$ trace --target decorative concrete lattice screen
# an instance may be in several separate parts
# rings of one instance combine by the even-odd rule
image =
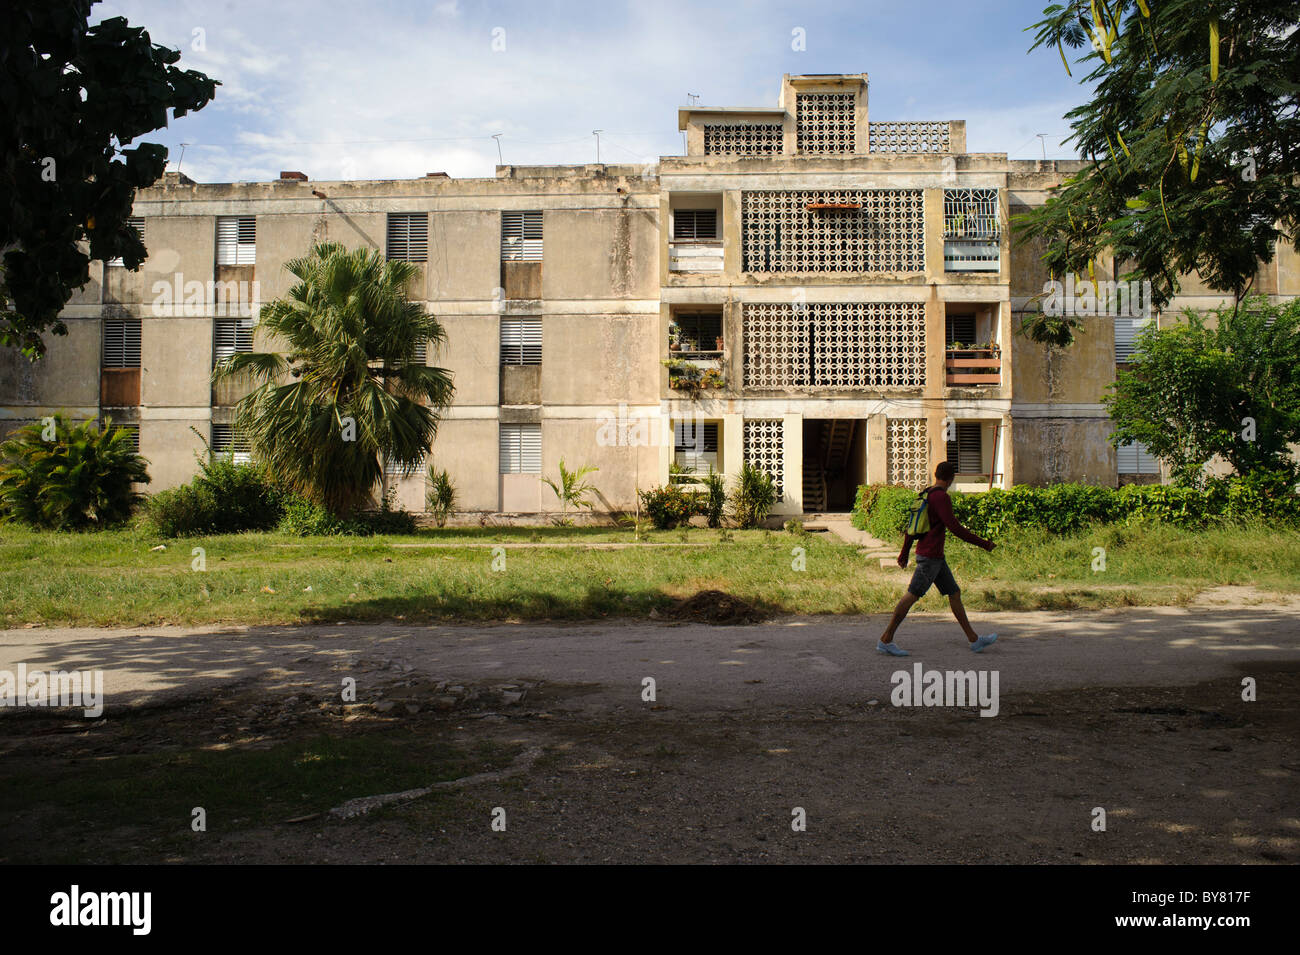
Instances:
[[[730,124],[705,124],[704,129],[704,150],[706,155],[733,155],[744,156],[781,155],[783,144],[783,128],[781,124],[734,123]]]
[[[868,153],[890,154],[946,154],[951,151],[949,122],[872,122],[867,125],[869,129]]]
[[[925,270],[924,201],[921,189],[891,190],[787,191],[747,191],[742,194],[742,254],[744,271],[758,273],[916,273]]]
[[[887,423],[887,451],[889,483],[919,489],[927,486],[929,473],[927,430],[925,419],[889,419]]]
[[[745,462],[772,476],[778,502],[783,500],[783,419],[745,419],[743,431],[743,456]]]
[[[866,389],[919,387],[925,384],[925,315],[922,303],[827,303],[805,304],[745,304],[743,312],[744,334],[743,377],[746,388],[797,389],[811,387]]]
[[[799,93],[796,97],[797,121],[797,149],[802,154],[828,154],[851,153],[855,151],[856,106],[854,93]]]

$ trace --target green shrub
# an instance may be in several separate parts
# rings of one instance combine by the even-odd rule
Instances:
[[[1024,485],[975,493],[951,492],[954,515],[958,521],[978,535],[991,538],[1010,528],[1042,528],[1054,533],[1067,533],[1102,524],[1135,525],[1158,523],[1194,529],[1218,523],[1270,523],[1290,526],[1300,523],[1300,501],[1288,472],[1263,472],[1210,480],[1204,488],[1169,485],[1129,485],[1118,489],[1094,485],[1062,484],[1039,487]],[[915,491],[880,484],[858,488],[851,523],[885,541],[900,536]]]
[[[60,530],[96,529],[122,523],[145,497],[132,486],[149,482],[146,460],[130,446],[127,429],[113,428],[110,418],[102,431],[92,420],[75,425],[59,413],[49,423],[35,422],[18,430],[11,438],[0,445],[0,520],[10,520],[41,528]]]
[[[679,485],[670,484],[640,492],[641,503],[654,527],[661,530],[669,529],[688,522],[691,517],[700,511],[700,501],[701,495],[697,492],[685,491]]]
[[[456,493],[454,485],[445,469],[436,470],[431,463],[428,472],[429,485],[426,495],[426,507],[439,528],[445,527],[447,518],[453,511],[456,498]]]
[[[200,472],[189,484],[162,491],[150,498],[145,510],[146,522],[159,534],[166,537],[234,533],[253,530],[267,530],[279,524],[284,506],[284,494],[274,486],[264,471],[255,465],[234,463],[223,456],[200,462]]]
[[[300,536],[326,536],[349,535],[366,536],[374,532],[360,521],[353,519],[343,519],[336,517],[320,505],[297,496],[287,499],[278,528],[285,533]]]
[[[705,490],[702,503],[702,511],[710,528],[716,528],[720,527],[727,499],[724,476],[710,468],[708,475],[704,478]]]
[[[776,489],[771,475],[746,462],[742,467],[731,500],[731,515],[736,524],[741,528],[755,527],[763,522],[776,502]]]

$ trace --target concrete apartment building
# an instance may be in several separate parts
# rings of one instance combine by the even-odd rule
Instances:
[[[1008,160],[1004,153],[968,153],[964,121],[869,121],[866,74],[785,76],[776,107],[680,109],[687,153],[646,165],[499,166],[495,178],[312,182],[297,172],[268,183],[196,184],[175,173],[137,195],[133,209],[150,255],[138,273],[101,262],[62,314],[69,335],[50,338],[47,358],[33,366],[15,353],[0,354],[0,431],[62,409],[81,419],[107,416],[134,427],[157,489],[189,480],[206,440],[218,451],[245,454],[232,422],[239,390],[209,383],[213,363],[234,350],[274,350],[255,320],[257,306],[285,294],[293,280],[283,266],[321,240],[372,247],[423,266],[415,295],[443,322],[448,347],[425,358],[453,372],[456,392],[430,453],[457,485],[460,515],[533,515],[560,509],[543,477],[558,477],[559,463],[595,466],[596,511],[631,510],[639,490],[715,469],[733,476],[747,460],[773,474],[781,494],[774,516],[849,509],[856,485],[878,481],[921,486],[939,459],[956,460],[963,490],[1071,480],[1107,484],[1162,478],[1142,448],[1113,449],[1101,397],[1131,345],[1135,321],[1093,318],[1067,350],[1036,346],[1018,331],[1025,311],[1039,308],[1047,276],[1033,247],[1013,243],[1007,218],[1038,203],[1080,163]],[[1300,260],[1285,246],[1259,276],[1256,288],[1277,299],[1300,292]],[[1166,314],[1223,301],[1191,278]],[[424,509],[423,477],[390,476],[403,507]]]

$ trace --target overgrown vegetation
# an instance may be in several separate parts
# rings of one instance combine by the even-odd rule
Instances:
[[[777,500],[777,494],[772,476],[745,461],[741,469],[730,502],[732,519],[741,528],[756,527],[764,521]]]
[[[438,527],[445,527],[448,518],[454,509],[457,497],[454,485],[445,469],[436,469],[431,463],[428,470],[428,488],[426,492],[426,508]]]
[[[148,483],[147,461],[133,449],[128,430],[113,427],[110,418],[102,430],[92,421],[75,424],[59,413],[45,420],[26,425],[0,446],[0,520],[57,530],[83,530],[105,528],[124,522],[144,497],[133,485]]]
[[[1098,525],[1163,524],[1192,530],[1216,525],[1261,522],[1279,528],[1300,526],[1300,496],[1295,492],[1293,476],[1284,471],[1209,480],[1203,488],[1168,485],[1128,485],[1119,489],[1074,483],[1035,487],[1024,485],[975,493],[951,492],[955,518],[981,537],[996,536],[1014,528],[1040,528],[1063,535]],[[873,485],[859,488],[852,518],[853,524],[881,540],[891,543],[901,535],[909,505],[917,492],[904,487]]]

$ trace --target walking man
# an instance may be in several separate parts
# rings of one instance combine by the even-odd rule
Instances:
[[[925,492],[930,524],[930,530],[917,538],[917,564],[907,592],[896,606],[890,621],[877,645],[878,652],[899,656],[911,655],[893,643],[895,632],[915,602],[925,595],[931,585],[937,585],[940,594],[948,597],[953,615],[965,633],[973,652],[981,652],[998,638],[996,633],[978,636],[969,623],[960,595],[960,589],[944,557],[945,532],[949,529],[960,539],[992,551],[995,544],[968,531],[953,516],[951,501],[947,491],[957,470],[952,462],[944,461],[935,468],[936,485]],[[897,560],[900,568],[906,568],[914,536],[905,532],[903,548]]]

